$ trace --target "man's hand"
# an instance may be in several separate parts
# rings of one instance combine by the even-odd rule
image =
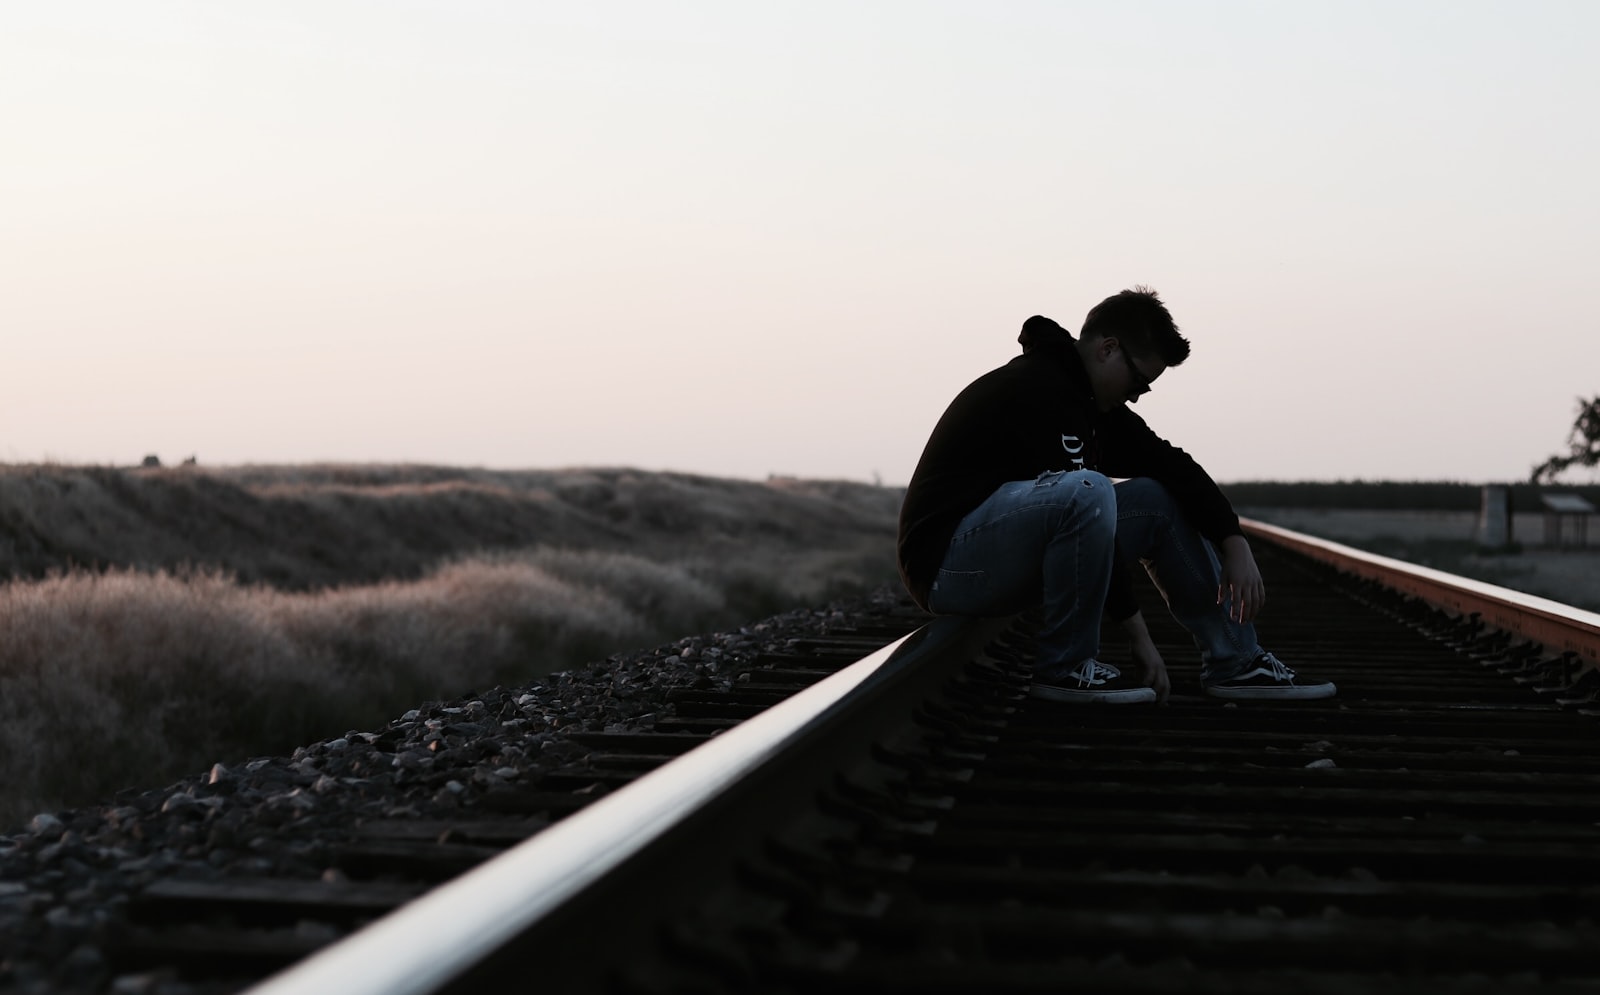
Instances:
[[[1165,702],[1170,692],[1170,682],[1164,662],[1149,634],[1141,613],[1136,613],[1121,623],[1130,640],[1130,654],[1133,667],[1142,683],[1156,691],[1158,702]]]
[[[1216,601],[1220,605],[1226,605],[1229,617],[1237,622],[1252,622],[1264,606],[1265,596],[1264,582],[1247,541],[1242,535],[1233,535],[1224,540],[1221,545],[1221,575]]]

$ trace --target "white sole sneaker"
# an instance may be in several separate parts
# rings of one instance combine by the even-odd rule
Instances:
[[[1128,688],[1109,690],[1072,688],[1036,683],[1030,689],[1031,697],[1048,701],[1073,704],[1134,704],[1154,702],[1157,698],[1156,690],[1148,687]]]
[[[1205,695],[1230,700],[1266,700],[1293,701],[1323,699],[1334,696],[1338,691],[1332,682],[1301,678],[1271,652],[1262,651],[1253,659],[1254,667],[1247,672],[1204,687]]]
[[[1291,701],[1324,699],[1335,696],[1337,692],[1336,686],[1328,681],[1304,686],[1288,684],[1269,686],[1206,686],[1203,691],[1209,696],[1229,700],[1282,700]]]

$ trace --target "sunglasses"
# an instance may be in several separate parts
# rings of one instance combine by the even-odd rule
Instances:
[[[1152,379],[1143,374],[1134,363],[1130,353],[1118,343],[1118,347],[1122,354],[1125,363],[1134,378],[1137,389],[1135,393],[1137,395],[1149,392],[1152,386]]]

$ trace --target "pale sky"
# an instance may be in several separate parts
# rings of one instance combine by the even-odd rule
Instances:
[[[617,465],[760,478],[770,473],[905,482],[938,415],[961,386],[1013,357],[1022,320],[1045,313],[1073,330],[1098,299],[1139,282],[1157,287],[1195,348],[1135,409],[1222,479],[1517,479],[1564,444],[1577,396],[1600,393],[1600,58],[1600,2],[871,2],[524,2],[10,0],[0,8],[0,462],[134,463],[148,453],[205,464],[404,461],[502,467]]]

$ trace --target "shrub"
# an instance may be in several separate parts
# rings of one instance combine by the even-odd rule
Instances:
[[[649,644],[794,605],[795,588],[753,570],[659,563],[627,554],[540,548],[450,563],[422,579],[300,593],[245,586],[218,572],[78,571],[0,586],[0,785],[0,824],[12,824],[39,812],[88,802],[131,785],[167,781],[223,761],[274,753],[354,728],[374,728],[422,701],[457,696],[475,688],[519,682],[595,659],[625,647]]]

